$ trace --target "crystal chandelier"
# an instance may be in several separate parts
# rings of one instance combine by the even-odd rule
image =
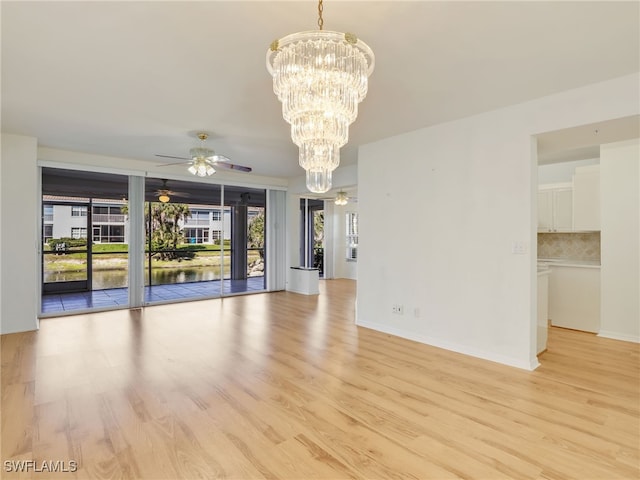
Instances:
[[[345,191],[339,191],[336,196],[335,200],[334,201],[335,205],[342,206],[346,205],[348,202],[348,197]]]
[[[318,6],[318,22],[319,30],[294,33],[273,42],[267,53],[267,69],[273,77],[274,92],[282,103],[283,117],[291,126],[291,138],[299,148],[299,163],[306,171],[306,186],[313,193],[324,193],[331,189],[333,171],[339,166],[339,149],[348,142],[348,127],[357,118],[358,104],[366,96],[368,85],[368,76],[373,72],[375,59],[372,50],[353,34],[324,31],[322,18],[323,4],[320,0]]]

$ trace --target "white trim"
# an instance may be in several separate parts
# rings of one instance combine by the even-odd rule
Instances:
[[[45,160],[37,160],[37,166],[41,167],[45,167],[63,169],[78,171],[103,173],[124,175],[129,176],[146,176],[146,172],[137,170],[129,170],[118,168],[79,164]]]
[[[611,331],[600,331],[597,336],[611,339],[616,340],[636,343],[640,343],[640,336],[631,335],[624,333],[617,332]]]
[[[473,348],[432,337],[428,337],[405,331],[404,330],[373,322],[368,322],[356,321],[356,325],[361,327],[368,328],[385,333],[410,340],[462,354],[530,371],[535,370],[540,364],[535,358],[529,362],[524,362],[518,358],[501,355],[497,355],[491,352]]]
[[[287,277],[285,269],[286,265],[287,217],[287,197],[286,192],[267,190],[266,198],[265,227],[265,265],[267,278],[266,281],[266,287],[268,291],[277,291],[286,289],[286,281]]]
[[[128,235],[129,239],[128,248],[128,300],[130,308],[140,307],[144,305],[144,295],[145,235],[145,221],[144,206],[145,178],[137,175],[131,175],[128,179],[128,192],[129,204],[128,223],[129,227]]]

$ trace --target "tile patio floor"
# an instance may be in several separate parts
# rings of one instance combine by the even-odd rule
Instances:
[[[245,280],[206,281],[152,286],[145,286],[145,302],[149,304],[174,300],[208,298],[221,296],[221,285],[224,285],[224,295],[230,295],[249,292],[259,292],[265,290],[265,277],[251,277]],[[94,308],[101,309],[112,307],[128,306],[128,288],[115,288],[113,289],[97,290],[89,292],[46,294],[42,296],[42,314],[46,315],[90,309]]]

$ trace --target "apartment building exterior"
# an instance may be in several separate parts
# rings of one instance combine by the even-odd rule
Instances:
[[[105,199],[82,199],[66,197],[43,196],[43,242],[45,243],[52,239],[67,238],[77,239],[88,238],[88,232],[91,227],[92,243],[120,243],[127,244],[129,240],[129,228],[128,217],[123,211],[124,201]],[[222,208],[209,205],[189,205],[191,215],[179,223],[183,229],[184,243],[199,244],[214,244],[231,238],[231,207]],[[248,221],[260,213],[260,209],[248,208]]]

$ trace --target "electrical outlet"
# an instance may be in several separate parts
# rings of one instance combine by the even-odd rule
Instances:
[[[394,304],[393,306],[392,304],[392,313],[402,315],[404,314],[404,310],[403,305],[398,304]]]

